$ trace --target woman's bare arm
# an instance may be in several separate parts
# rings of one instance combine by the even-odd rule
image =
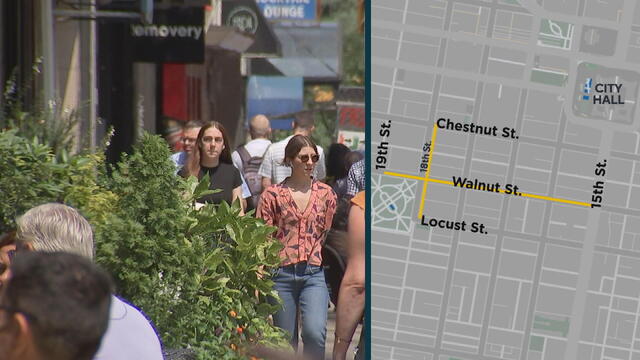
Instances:
[[[349,213],[348,234],[348,265],[340,287],[339,297],[337,307],[336,332],[336,336],[334,344],[333,355],[333,360],[344,360],[346,356],[351,340],[364,311],[365,299],[365,214],[363,209],[357,206],[352,206]]]

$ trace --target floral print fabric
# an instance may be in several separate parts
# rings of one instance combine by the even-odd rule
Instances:
[[[322,265],[321,249],[327,233],[331,229],[332,220],[336,210],[336,196],[331,187],[315,180],[312,184],[311,193],[306,209],[298,209],[288,187],[282,183],[270,186],[262,193],[257,211],[257,217],[264,219],[267,224],[278,227],[274,237],[280,241],[284,247],[279,253],[282,260],[281,267],[305,261],[312,265]]]

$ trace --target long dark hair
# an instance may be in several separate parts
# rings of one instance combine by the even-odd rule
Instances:
[[[335,179],[339,179],[347,176],[348,172],[348,168],[346,165],[346,155],[351,151],[348,147],[343,144],[338,143],[330,144],[326,157],[326,176]]]
[[[209,121],[200,130],[198,134],[196,144],[198,149],[193,154],[197,156],[191,156],[188,165],[186,163],[187,171],[182,173],[187,177],[191,175],[198,177],[201,169],[202,149],[202,139],[207,129],[212,128],[217,129],[222,133],[224,148],[221,152],[219,158],[219,162],[230,164],[232,164],[231,151],[231,146],[225,128],[220,122],[214,121]]]
[[[295,135],[290,139],[285,148],[285,153],[283,161],[283,165],[291,166],[291,162],[298,154],[302,148],[306,147],[310,147],[314,149],[317,156],[318,154],[318,150],[316,145],[314,141],[310,137],[301,135]]]

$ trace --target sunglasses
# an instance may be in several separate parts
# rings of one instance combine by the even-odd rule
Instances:
[[[319,160],[319,155],[314,155],[310,156],[305,154],[306,155],[301,155],[297,157],[304,163],[308,162],[310,158],[313,163],[317,163]]]

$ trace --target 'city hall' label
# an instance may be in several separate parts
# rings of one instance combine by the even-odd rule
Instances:
[[[587,78],[584,85],[582,99],[586,101],[592,101],[593,104],[607,104],[614,105],[625,104],[622,92],[623,84],[613,83],[597,83],[593,84],[593,78]]]

